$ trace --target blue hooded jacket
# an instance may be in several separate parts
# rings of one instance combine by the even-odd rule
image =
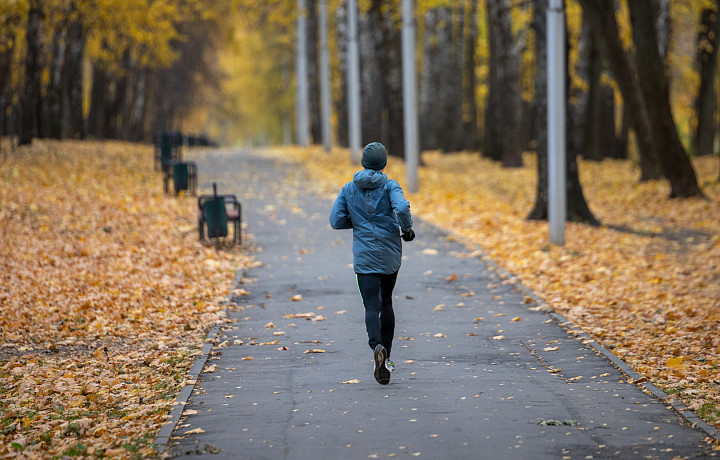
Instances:
[[[401,187],[396,181],[388,179],[384,173],[370,169],[365,169],[354,174],[353,179],[342,188],[332,208],[330,215],[330,225],[335,229],[353,229],[353,259],[355,272],[359,274],[391,274],[397,272],[401,266],[402,248],[400,233],[409,231],[412,226],[409,202],[405,198]]]

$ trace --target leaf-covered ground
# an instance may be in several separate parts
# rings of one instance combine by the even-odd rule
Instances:
[[[720,235],[720,189],[717,157],[694,160],[698,179],[709,199],[668,200],[668,185],[663,182],[638,183],[639,172],[630,161],[580,162],[581,181],[591,209],[603,224],[600,228],[568,223],[565,247],[550,246],[547,223],[524,220],[534,204],[536,180],[534,156],[525,156],[525,168],[506,169],[473,153],[451,154],[425,153],[420,171],[420,193],[407,194],[414,214],[449,230],[482,247],[492,259],[559,312],[566,316],[665,392],[680,399],[705,420],[720,428]],[[360,167],[351,164],[347,150],[338,149],[328,154],[317,148],[303,149],[291,148],[268,152],[306,166],[306,173],[321,192],[332,198]],[[406,174],[402,161],[391,157],[386,173],[404,186]]]
[[[223,303],[236,270],[253,262],[238,251],[218,251],[197,242],[195,199],[163,195],[160,172],[153,170],[152,147],[118,143],[41,142],[11,153],[5,144],[0,156],[0,359],[1,416],[0,453],[1,457],[96,456],[128,457],[153,455],[152,441],[166,417],[210,326],[225,319]]]

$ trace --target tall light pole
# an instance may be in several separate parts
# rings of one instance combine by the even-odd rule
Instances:
[[[361,134],[360,86],[359,67],[358,33],[357,24],[357,4],[356,0],[348,0],[347,4],[348,8],[348,99],[349,144],[352,162],[355,164],[360,164]]]
[[[402,33],[402,55],[403,89],[405,163],[406,161],[408,191],[415,194],[418,190],[418,130],[416,80],[415,51],[415,25],[412,0],[403,0],[402,7],[403,22]]]
[[[297,0],[298,15],[297,20],[296,47],[296,65],[297,95],[296,104],[297,116],[296,120],[297,126],[297,140],[299,145],[306,148],[308,144],[308,115],[309,97],[307,71],[307,55],[306,46],[307,42],[306,37],[305,0]]]
[[[548,216],[550,231],[550,243],[561,246],[565,245],[565,225],[567,210],[566,198],[567,194],[566,167],[566,106],[565,83],[565,25],[563,0],[550,0],[547,16],[547,46],[548,122]]]
[[[321,93],[321,116],[322,120],[321,125],[323,146],[326,152],[331,151],[331,143],[330,112],[331,108],[330,99],[330,73],[328,51],[327,28],[327,4],[323,1],[318,2],[319,12],[320,42],[321,50],[320,61]]]

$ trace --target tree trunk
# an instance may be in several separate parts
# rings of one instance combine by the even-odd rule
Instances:
[[[42,112],[41,101],[42,83],[41,79],[42,71],[40,60],[42,37],[42,23],[43,19],[42,2],[38,0],[31,0],[28,16],[26,39],[26,50],[25,77],[24,89],[22,97],[22,124],[19,136],[19,145],[31,144],[33,137],[39,137],[41,130],[41,116]]]
[[[487,0],[490,59],[488,82],[488,96],[485,120],[485,155],[493,159],[502,161],[503,167],[522,167],[522,149],[520,132],[521,118],[521,98],[519,82],[519,58],[515,49],[511,26],[510,8],[507,0]]]
[[[464,9],[461,5],[459,18],[455,18],[455,9],[451,7],[442,7],[429,10],[426,15],[424,40],[423,69],[421,78],[420,99],[421,113],[420,120],[421,132],[421,146],[426,149],[440,149],[446,152],[462,149],[463,83],[463,35]]]
[[[532,22],[531,26],[535,35],[535,45],[536,69],[534,78],[535,96],[535,126],[537,170],[536,198],[533,208],[527,216],[527,220],[548,220],[548,188],[547,121],[547,24],[546,17],[548,5],[548,0],[535,0]]]
[[[67,36],[69,43],[66,55],[65,71],[66,95],[68,99],[67,112],[63,117],[67,117],[67,130],[62,137],[67,137],[77,139],[84,139],[86,136],[85,124],[83,114],[83,57],[86,40],[82,24],[82,18],[78,16],[69,23]],[[71,7],[71,11],[76,10],[75,1]]]
[[[536,62],[535,90],[538,114],[537,119],[537,159],[538,175],[535,205],[528,216],[528,220],[548,220],[548,180],[547,157],[547,28],[546,14],[548,5],[548,0],[537,0],[535,4],[535,8],[532,25],[535,32]],[[592,225],[599,225],[599,221],[594,216],[590,210],[585,199],[579,179],[577,160],[577,151],[569,147],[566,153],[566,187],[567,221],[580,222]],[[570,49],[566,29],[566,92],[570,85],[570,76],[567,64]],[[566,139],[573,129],[572,120],[569,116],[567,120]],[[566,99],[566,109],[569,109],[569,99]]]
[[[88,134],[92,137],[98,139],[102,139],[106,136],[103,130],[106,125],[105,118],[107,111],[107,79],[105,71],[96,64],[93,70],[92,86],[91,95],[90,108],[88,120]]]
[[[614,130],[610,132],[604,130],[604,115],[605,117],[603,90],[601,83],[601,79],[603,68],[603,62],[600,50],[597,44],[597,37],[590,32],[587,36],[586,48],[588,92],[587,93],[587,102],[584,113],[584,120],[582,144],[582,155],[586,160],[600,161],[611,154],[606,148],[608,143],[603,140],[615,137]],[[587,18],[583,17],[583,23],[587,25]]]
[[[21,19],[18,15],[9,16],[5,21],[5,28],[0,33],[0,140],[8,130],[6,130],[7,125],[6,112],[12,100],[11,72],[13,61],[13,55],[15,51],[15,37],[14,28]],[[2,145],[0,141],[0,151]]]
[[[443,80],[445,84],[441,86],[440,97],[443,103],[443,126],[445,134],[441,147],[444,152],[453,152],[461,150],[463,145],[462,132],[463,106],[463,73],[464,49],[465,43],[464,38],[465,8],[462,4],[454,8],[447,8],[448,14],[448,23],[449,43],[445,53],[449,55],[450,63],[443,70]]]
[[[657,44],[657,36],[653,19],[655,15],[652,0],[633,0],[628,3],[633,32],[633,37],[637,53],[636,58],[639,78],[644,82],[641,88],[647,107],[654,136],[658,139],[658,155],[662,169],[671,186],[670,197],[688,197],[702,195],[691,163],[679,139],[669,100],[669,87],[663,62]]]
[[[620,89],[623,97],[623,103],[629,107],[633,128],[637,141],[640,158],[641,176],[640,181],[657,179],[661,177],[658,163],[657,148],[650,125],[649,116],[640,87],[640,83],[630,60],[624,49],[615,15],[615,9],[613,0],[579,0],[592,31],[596,37],[601,50]]]
[[[347,2],[342,2],[338,7],[336,11],[336,36],[338,59],[338,67],[342,84],[338,87],[339,95],[335,100],[335,108],[334,112],[337,116],[336,141],[339,146],[348,147],[348,112],[347,89],[347,69],[348,47],[347,14]]]
[[[306,30],[307,70],[309,97],[310,123],[310,130],[313,143],[321,143],[322,139],[321,113],[320,104],[320,95],[318,57],[318,23],[316,2],[312,1],[306,5],[307,16],[306,17]]]
[[[616,139],[616,145],[614,151],[615,155],[614,158],[621,159],[626,159],[629,157],[628,150],[630,123],[630,118],[628,106],[625,103],[622,108],[622,116],[619,133]]]
[[[363,80],[362,88],[363,114],[363,143],[377,140],[386,146],[390,155],[402,157],[404,153],[403,108],[400,39],[400,27],[395,18],[400,18],[396,8],[390,8],[381,0],[373,0],[368,11],[366,20],[361,22],[361,40],[373,49],[362,51],[365,46],[361,46],[362,57],[369,57],[369,61],[361,59]]]
[[[66,18],[63,18],[58,25],[53,37],[51,48],[50,72],[50,78],[46,90],[46,112],[44,116],[45,135],[51,138],[62,139],[62,121],[64,97],[64,85],[67,42],[68,44],[67,35]]]
[[[419,92],[419,103],[420,111],[419,120],[420,134],[419,132],[421,150],[433,150],[439,148],[436,130],[437,118],[440,111],[437,97],[439,82],[439,66],[440,62],[439,41],[440,30],[438,26],[440,10],[434,7],[426,12],[424,20],[423,53]]]
[[[476,90],[477,86],[476,77],[476,55],[478,36],[478,26],[477,22],[478,8],[478,0],[470,0],[468,24],[468,31],[465,36],[465,48],[463,70],[465,75],[464,80],[463,114],[462,121],[462,137],[464,142],[462,148],[469,150],[478,150],[480,146],[478,128],[478,111],[476,99]]]
[[[694,149],[697,156],[710,155],[714,153],[714,144],[716,133],[716,128],[714,120],[716,108],[716,103],[714,87],[717,70],[718,49],[720,45],[720,21],[718,17],[720,6],[720,0],[718,0],[718,6],[714,9],[703,9],[701,17],[701,29],[697,41],[697,58],[699,66],[700,80],[700,89],[695,104],[697,124],[694,140]]]

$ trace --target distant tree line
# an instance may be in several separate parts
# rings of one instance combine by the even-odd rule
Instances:
[[[229,2],[214,2],[210,7],[197,0],[12,0],[0,2],[0,135],[13,135],[20,144],[28,144],[34,138],[77,139],[119,139],[137,141],[150,141],[154,132],[181,129],[183,118],[206,89],[216,86],[220,77],[212,60],[212,52],[223,37],[224,18]]]
[[[585,202],[577,175],[577,156],[592,160],[628,157],[630,142],[634,138],[642,180],[668,179],[671,198],[702,195],[689,156],[714,154],[718,128],[717,99],[717,53],[720,37],[720,23],[717,19],[719,1],[675,2],[668,0],[580,0],[567,2],[579,12],[579,22],[571,28],[580,32],[568,40],[568,158],[569,218],[596,223]],[[446,151],[476,150],[508,167],[522,166],[522,151],[533,150],[546,159],[545,66],[547,0],[516,2],[509,0],[436,0],[417,3],[419,97],[421,149]],[[370,0],[361,8],[359,20],[363,142],[378,139],[387,144],[392,155],[403,155],[403,125],[400,46],[401,17],[399,1]],[[676,16],[700,22],[693,58],[700,83],[695,98],[693,133],[687,147],[681,142],[670,99],[673,70],[667,54],[673,39],[672,19]],[[320,140],[319,100],[316,34],[309,33],[311,130],[314,140]],[[337,68],[343,83],[347,48],[346,2],[339,1],[336,10],[336,45],[340,64]],[[347,145],[346,90],[344,83],[335,89],[336,133],[338,144]],[[539,189],[537,205],[529,217],[545,218],[547,211],[546,199]],[[311,30],[315,27],[315,2],[308,1],[308,24]],[[539,161],[539,187],[548,181],[543,161]]]
[[[150,141],[154,132],[181,129],[198,107],[212,105],[208,119],[222,127],[252,130],[256,139],[288,137],[292,114],[294,17],[297,11],[297,0],[11,0],[0,3],[0,135],[13,134],[23,144],[35,137],[68,138],[109,138]],[[702,195],[689,157],[718,153],[717,65],[720,28],[718,0],[567,0],[568,200],[572,219],[595,222],[584,201],[577,174],[577,159],[625,158],[635,151],[643,180],[667,179],[671,198]],[[510,168],[522,166],[524,150],[538,153],[538,200],[530,218],[545,218],[546,148],[546,16],[548,0],[416,0],[418,90],[420,137],[422,150],[478,151]],[[359,32],[361,71],[362,141],[381,140],[395,156],[404,152],[401,65],[401,0],[369,0],[359,2]],[[329,5],[335,142],[347,146],[346,66],[348,45],[347,0],[306,0],[311,137],[318,143],[321,138],[317,1],[325,1]],[[676,103],[677,81],[698,81],[682,89],[685,103]],[[687,47],[687,32],[676,24],[691,24],[696,32]],[[235,54],[230,70],[218,64]],[[678,62],[690,63],[687,71]]]

